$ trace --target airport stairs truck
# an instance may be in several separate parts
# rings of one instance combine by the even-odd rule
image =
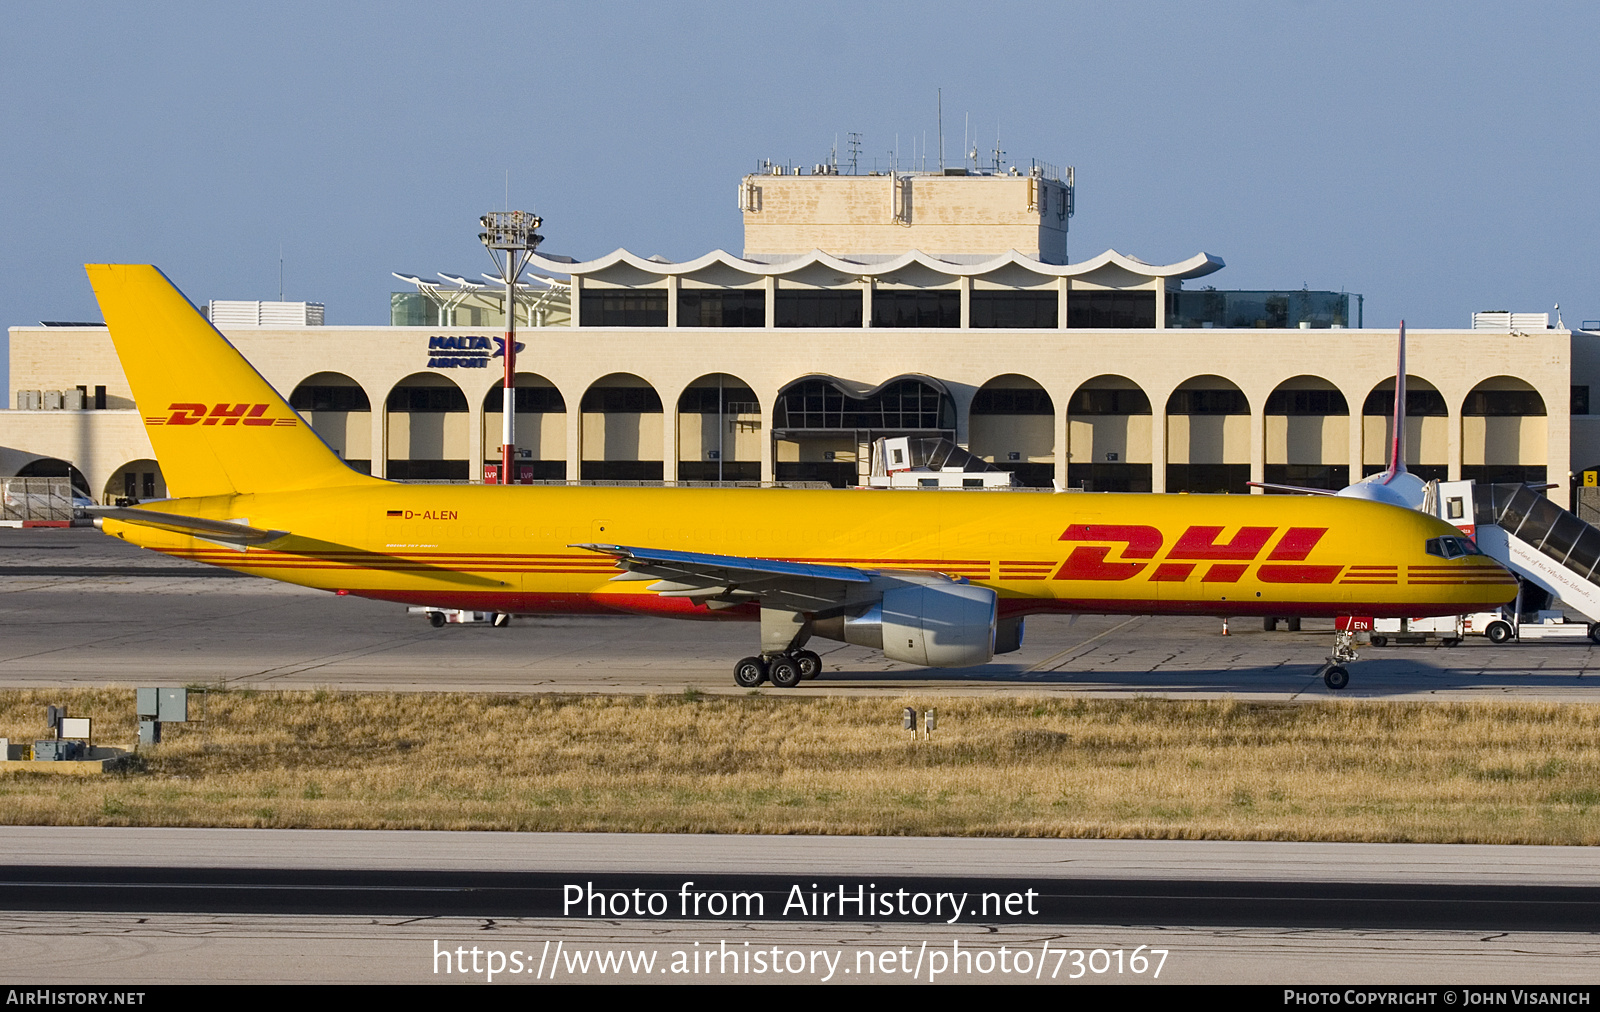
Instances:
[[[1481,551],[1518,575],[1524,587],[1515,605],[1506,606],[1502,614],[1466,616],[1466,631],[1486,632],[1493,642],[1505,642],[1512,638],[1585,638],[1600,642],[1600,531],[1548,499],[1537,486],[1521,484],[1478,484],[1471,481],[1446,481],[1431,486],[1422,508],[1461,529]],[[1588,623],[1565,622],[1558,612],[1542,611],[1535,599],[1546,595],[1584,617]],[[1462,551],[1460,545],[1441,545],[1441,552]]]

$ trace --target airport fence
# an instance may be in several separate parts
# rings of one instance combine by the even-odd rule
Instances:
[[[11,477],[0,479],[0,520],[13,521],[71,521],[74,515],[74,498],[69,477]]]

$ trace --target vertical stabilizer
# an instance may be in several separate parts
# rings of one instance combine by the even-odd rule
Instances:
[[[1395,396],[1392,425],[1392,443],[1388,469],[1383,484],[1389,484],[1398,476],[1406,473],[1404,454],[1406,407],[1406,348],[1405,325],[1402,319],[1399,326],[1398,351]]]
[[[351,470],[290,407],[285,400],[194,307],[156,267],[145,265],[89,265],[85,266],[167,485],[175,496],[186,497],[347,486],[378,480]]]
[[[1391,447],[1386,470],[1372,475],[1342,489],[1336,494],[1340,496],[1384,502],[1412,509],[1420,509],[1426,496],[1426,482],[1407,471],[1404,459],[1406,408],[1406,355],[1405,324],[1401,321],[1399,331],[1394,405],[1391,426]]]

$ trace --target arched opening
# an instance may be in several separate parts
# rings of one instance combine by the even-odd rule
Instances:
[[[103,490],[102,503],[113,503],[117,498],[136,499],[141,501],[168,498],[168,491],[158,463],[151,459],[140,459],[126,463],[113,471]]]
[[[679,458],[678,478],[685,481],[760,481],[761,406],[752,389],[743,381],[732,375],[717,373],[703,376],[690,383],[679,398],[677,412]]]
[[[874,387],[830,377],[810,376],[790,384],[781,391],[774,409],[775,473],[779,481],[826,481],[838,488],[867,483],[870,473],[872,444],[877,438],[897,436],[940,437],[955,440],[955,405],[944,385],[928,377],[900,377]]]
[[[659,395],[651,384],[634,374],[614,373],[599,379],[586,390],[581,401],[581,479],[662,481],[663,407]]]
[[[976,392],[969,411],[969,450],[975,455],[992,462],[999,468],[1013,472],[1021,484],[1034,487],[1051,487],[1054,478],[1055,458],[1055,411],[1052,399],[1040,384],[1025,375],[1008,374],[991,379]]]
[[[81,472],[69,462],[53,458],[34,458],[21,467],[14,476],[0,478],[0,519],[7,521],[38,521],[64,523],[73,520],[82,501],[89,498],[86,482]]]
[[[1481,382],[1467,395],[1462,408],[1462,478],[1484,482],[1542,483],[1548,480],[1547,442],[1548,436],[1547,408],[1540,393],[1524,380],[1500,375]]]
[[[1420,377],[1407,375],[1404,453],[1407,470],[1425,481],[1447,479],[1449,452],[1448,410],[1444,398],[1432,383]],[[1364,477],[1383,472],[1388,466],[1393,437],[1392,429],[1395,398],[1395,379],[1391,377],[1377,385],[1367,396],[1362,409],[1363,441],[1362,469]]]
[[[73,495],[86,498],[90,496],[88,483],[81,471],[69,462],[55,458],[36,458],[23,466],[16,473],[16,477],[29,478],[68,478]]]
[[[319,372],[308,377],[295,387],[290,396],[290,404],[325,442],[353,469],[362,473],[371,473],[372,420],[370,400],[364,388],[353,378],[338,372]]]
[[[1152,491],[1151,436],[1152,408],[1147,394],[1134,381],[1119,375],[1102,375],[1085,382],[1075,390],[1068,404],[1068,486],[1093,491],[1146,492]]]
[[[390,391],[386,399],[386,428],[388,440],[387,477],[402,480],[465,481],[470,477],[468,450],[469,430],[468,402],[465,395],[452,380],[434,373],[417,373],[405,378]]]
[[[1273,390],[1265,404],[1265,481],[1269,483],[1336,490],[1349,485],[1349,413],[1347,400],[1332,382],[1316,376],[1298,376],[1286,381]]]
[[[1209,375],[1187,379],[1170,395],[1167,405],[1167,441],[1168,447],[1167,488],[1169,492],[1248,493],[1250,476],[1250,411],[1247,398],[1235,384],[1219,376]]]
[[[560,391],[546,378],[536,374],[518,372],[515,377],[514,402],[515,480],[566,480],[566,404]],[[503,436],[503,386],[499,382],[487,390],[483,399],[482,442],[486,466],[500,464],[498,452]]]

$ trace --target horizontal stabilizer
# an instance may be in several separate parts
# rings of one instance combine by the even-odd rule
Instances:
[[[288,532],[280,530],[268,530],[252,527],[243,522],[192,517],[155,511],[112,506],[114,507],[89,507],[86,511],[96,519],[110,519],[241,546],[267,544],[287,536]]]

